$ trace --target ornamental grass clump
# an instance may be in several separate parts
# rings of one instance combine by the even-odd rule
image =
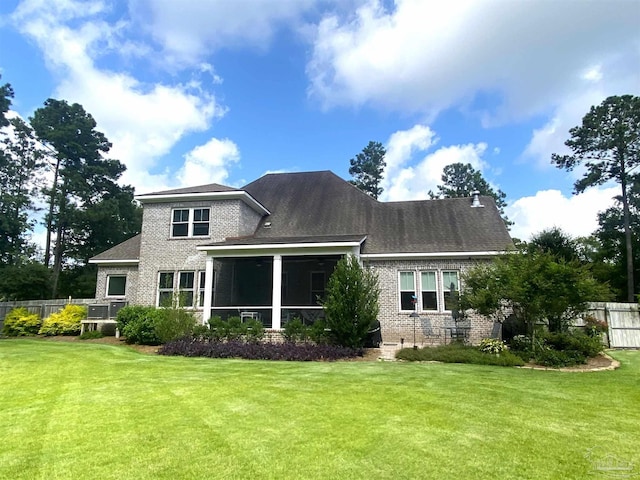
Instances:
[[[61,311],[52,314],[44,320],[38,333],[45,336],[62,335],[79,335],[81,328],[81,320],[87,317],[87,307],[80,305],[67,304]]]
[[[21,336],[34,335],[38,334],[42,324],[42,321],[38,315],[34,313],[30,313],[25,307],[19,307],[11,310],[5,317],[2,333],[7,336]]]

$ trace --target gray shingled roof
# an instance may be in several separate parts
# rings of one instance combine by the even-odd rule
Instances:
[[[512,244],[511,239],[492,198],[481,197],[482,208],[471,208],[472,198],[462,198],[400,202],[378,202],[330,171],[265,175],[243,188],[273,213],[262,221],[272,223],[270,228],[258,227],[254,237],[267,243],[273,238],[309,236],[352,235],[366,234],[367,238],[362,253],[423,253],[500,251]]]
[[[359,241],[366,236],[362,253],[373,254],[410,253],[444,253],[501,251],[512,245],[511,239],[492,197],[481,197],[482,208],[472,208],[472,198],[461,198],[398,202],[379,202],[329,171],[268,174],[238,190],[247,192],[272,213],[264,217],[253,236],[227,239],[211,246]],[[125,259],[138,258],[139,236],[96,256],[93,260]],[[216,184],[160,192],[156,195],[202,193],[235,190]],[[264,227],[270,221],[269,229]]]
[[[93,263],[98,263],[108,261],[140,260],[139,258],[141,235],[139,234],[95,256],[89,260]]]
[[[193,194],[204,193],[224,192],[233,191],[240,191],[238,189],[215,183],[210,184],[174,189],[155,192],[144,194],[144,196],[163,195]]]
[[[267,243],[271,245],[292,244],[319,243],[361,243],[367,236],[363,234],[359,235],[342,235],[320,236],[290,237],[269,237],[267,242],[264,238],[255,236],[249,237],[228,238],[226,241],[213,243],[208,245],[215,246],[232,246],[261,245]]]

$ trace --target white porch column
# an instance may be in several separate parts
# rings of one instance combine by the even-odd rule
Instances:
[[[205,277],[203,315],[203,325],[209,320],[211,316],[212,298],[211,294],[213,289],[213,274],[214,270],[213,266],[214,260],[213,256],[207,254],[205,272]]]
[[[282,255],[277,254],[273,256],[273,274],[272,283],[273,287],[272,294],[272,329],[281,329],[282,285]]]

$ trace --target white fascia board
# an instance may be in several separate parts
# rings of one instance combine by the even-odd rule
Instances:
[[[345,253],[352,253],[354,249],[359,248],[362,242],[325,242],[323,243],[302,243],[280,244],[237,245],[211,246],[200,246],[195,248],[200,251],[205,251],[214,256],[221,254],[218,256],[253,256],[281,254],[303,255],[307,253],[310,255],[325,255]]]
[[[498,256],[505,253],[501,251],[480,251],[478,252],[442,252],[420,253],[394,253],[372,254],[362,254],[359,256],[363,259],[376,260],[389,260],[412,259],[426,259],[435,258],[439,259],[446,258],[485,258]]]
[[[137,259],[128,259],[106,260],[99,260],[101,259],[95,260],[91,259],[87,262],[91,264],[106,265],[137,265],[140,261]]]
[[[230,191],[228,192],[212,192],[198,193],[176,194],[150,195],[141,195],[133,197],[138,201],[142,203],[165,203],[176,202],[197,201],[216,200],[239,199],[243,201],[250,207],[260,214],[269,215],[269,211],[253,197],[245,191]]]

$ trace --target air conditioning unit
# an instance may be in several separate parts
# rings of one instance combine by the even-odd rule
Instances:
[[[88,310],[87,319],[107,319],[109,316],[109,305],[104,305],[96,304],[94,305],[88,305]]]
[[[115,301],[110,303],[109,308],[109,316],[110,318],[114,318],[116,317],[119,310],[124,307],[128,305],[128,301]]]

